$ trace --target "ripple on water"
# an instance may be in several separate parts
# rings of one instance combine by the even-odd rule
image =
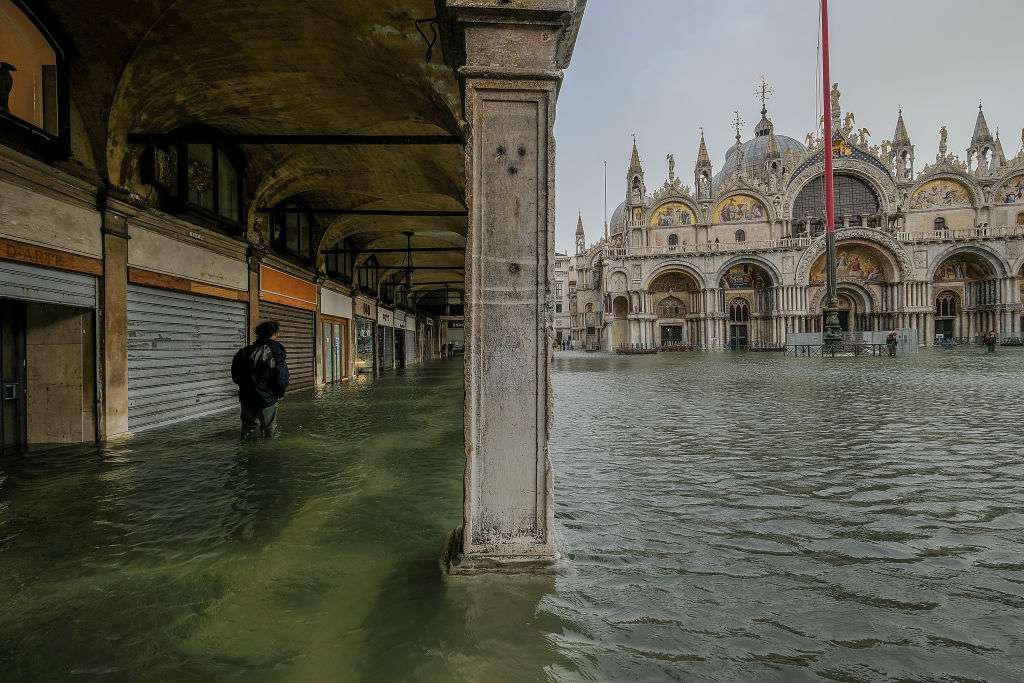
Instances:
[[[555,423],[551,441],[556,473],[556,524],[577,570],[558,581],[556,595],[545,598],[541,609],[560,616],[565,630],[552,638],[586,676],[597,679],[681,677],[700,680],[825,678],[830,680],[921,679],[1019,680],[1024,653],[1024,459],[1019,448],[1024,432],[1018,408],[1024,384],[1024,353],[1009,351],[993,357],[965,351],[889,359],[798,360],[769,355],[675,354],[653,357],[615,357],[563,353],[555,359]]]

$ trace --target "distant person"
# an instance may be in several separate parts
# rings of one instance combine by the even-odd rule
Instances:
[[[258,428],[261,435],[268,438],[275,436],[277,431],[277,403],[283,396],[289,384],[289,373],[284,346],[277,340],[280,327],[277,322],[268,321],[258,324],[255,330],[257,341],[237,351],[232,363],[232,379],[239,387],[239,398],[241,409],[242,439],[250,438]]]
[[[998,341],[998,335],[996,330],[992,330],[985,336],[984,341],[986,345],[988,353],[994,353],[996,349],[996,345]]]
[[[897,349],[898,343],[898,336],[895,330],[889,333],[886,340],[886,344],[888,351],[890,357],[895,357]]]

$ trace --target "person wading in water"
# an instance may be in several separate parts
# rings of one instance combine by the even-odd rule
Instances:
[[[239,350],[234,357],[231,370],[233,380],[239,387],[239,399],[241,407],[242,438],[247,439],[258,429],[263,437],[274,437],[277,431],[277,403],[283,396],[289,384],[289,375],[285,348],[277,339],[280,326],[275,322],[267,321],[258,325],[255,330],[257,341]]]
[[[895,330],[889,333],[886,340],[886,344],[888,349],[889,356],[893,357],[896,356],[896,352],[898,343],[898,336]]]
[[[991,330],[984,338],[984,343],[986,344],[988,353],[995,353],[996,347],[998,340],[998,335],[995,330]]]

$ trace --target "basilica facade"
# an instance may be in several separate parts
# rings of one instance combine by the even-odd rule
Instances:
[[[819,135],[809,134],[802,141],[777,133],[764,105],[752,139],[743,142],[738,125],[736,139],[716,171],[701,134],[691,189],[676,176],[674,157],[668,156],[668,178],[651,192],[635,141],[626,177],[626,197],[614,212],[601,240],[587,247],[582,221],[578,224],[572,281],[564,286],[575,348],[608,351],[627,348],[690,347],[702,349],[783,348],[788,333],[821,331],[825,273],[824,155],[829,147],[834,159],[838,286],[841,325],[849,333],[912,328],[923,346],[940,339],[973,340],[993,329],[1006,341],[1021,338],[1024,312],[1024,149],[1008,159],[998,134],[992,135],[981,107],[965,158],[948,152],[946,127],[941,128],[937,159],[917,171],[913,145],[901,110],[891,139],[873,146],[866,128],[857,128],[855,114],[842,112],[838,87],[832,88],[834,136],[828,145]]]

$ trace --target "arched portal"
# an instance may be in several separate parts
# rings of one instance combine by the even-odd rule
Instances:
[[[873,313],[871,298],[860,288],[851,284],[844,284],[837,287],[838,309],[838,314],[840,322],[840,328],[845,332],[857,333],[872,330],[871,318]]]
[[[750,302],[744,297],[737,296],[729,302],[729,349],[734,350],[745,350],[749,345],[750,307]]]
[[[961,309],[960,296],[956,291],[946,289],[938,293],[935,303],[935,334],[937,338],[941,335],[942,340],[960,338],[959,314]]]
[[[935,294],[935,334],[948,338],[970,340],[992,330],[1005,332],[1012,322],[1004,317],[1004,312],[1000,310],[1003,299],[1001,284],[1003,266],[994,255],[965,247],[947,254],[936,266],[932,275],[932,289]]]
[[[778,345],[777,332],[772,324],[774,309],[773,295],[776,279],[764,264],[751,260],[741,260],[728,265],[722,273],[719,281],[720,291],[720,309],[728,314],[729,318],[725,334],[725,346],[731,349],[745,349],[751,346],[769,346]]]
[[[897,301],[897,290],[901,276],[899,263],[887,248],[875,242],[866,239],[842,240],[837,246],[836,257],[837,293],[840,297],[839,315],[841,328],[847,332],[863,332],[883,329],[892,322],[884,316],[885,305],[876,306],[874,302]],[[823,252],[812,263],[809,274],[808,283],[814,290],[812,297],[817,303],[812,313],[814,317],[809,323],[815,331],[822,331],[823,325],[824,291],[827,279],[826,268],[826,256]]]
[[[656,276],[651,282],[648,288],[653,308],[657,315],[655,338],[663,346],[680,346],[692,343],[698,343],[700,332],[696,317],[702,309],[697,281],[691,273],[680,270],[667,270]]]

